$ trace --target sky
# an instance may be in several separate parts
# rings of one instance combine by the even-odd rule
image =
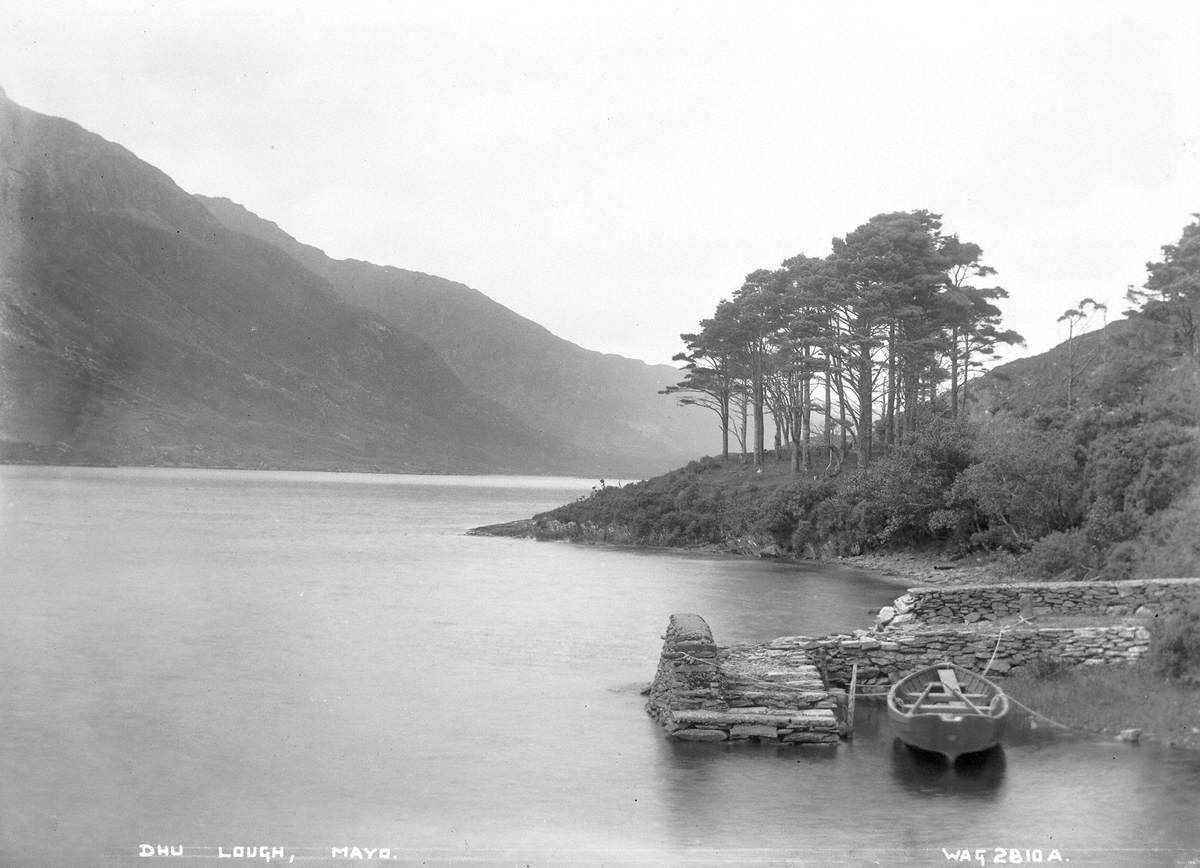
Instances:
[[[826,255],[832,242],[879,213],[923,208],[943,215],[944,231],[978,243],[1010,297],[1003,305],[1005,325],[1026,336],[1027,346],[1003,353],[1006,360],[1042,351],[1067,338],[1057,316],[1086,296],[1109,304],[1111,320],[1125,310],[1124,295],[1200,208],[1200,4],[1192,2],[753,2],[300,2],[0,0],[0,87],[26,108],[74,120],[160,168],[189,192],[229,197],[334,257],[362,259],[457,279],[581,346],[660,364],[682,349],[680,339],[758,268],[774,268],[793,254]]]

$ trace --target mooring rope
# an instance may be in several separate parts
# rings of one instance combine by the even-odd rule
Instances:
[[[1000,626],[997,636],[997,640],[990,659],[981,674],[986,676],[996,658],[1005,629],[1011,626],[1019,626],[1020,624],[1027,623],[1028,620],[1023,614],[1015,624]]]
[[[1081,727],[1066,725],[1052,719],[1040,713],[1009,695],[1008,698],[1010,702],[1020,707],[1030,714],[1043,720],[1055,726],[1065,729],[1073,729],[1083,731],[1088,731]]]

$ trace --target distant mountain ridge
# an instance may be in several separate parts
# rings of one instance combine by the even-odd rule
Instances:
[[[277,226],[227,199],[197,196],[224,225],[277,246],[328,280],[343,299],[377,314],[429,342],[464,382],[515,412],[536,429],[612,456],[636,455],[652,461],[657,456],[673,456],[676,463],[698,456],[714,446],[714,427],[701,411],[677,407],[672,399],[657,393],[680,379],[680,371],[668,365],[652,366],[639,361],[583,349],[463,284],[422,273],[350,259],[335,261],[316,248],[299,242]]]
[[[456,472],[649,472],[678,462],[692,444],[662,447],[674,435],[669,424],[638,439],[638,418],[628,422],[629,437],[566,438],[567,425],[530,425],[530,419],[553,421],[553,407],[529,416],[488,395],[484,377],[468,386],[444,350],[404,323],[448,318],[442,313],[373,313],[358,299],[346,301],[352,287],[407,273],[361,263],[337,263],[283,236],[263,238],[268,223],[255,219],[238,228],[214,201],[188,195],[163,173],[121,147],[66,121],[23,109],[0,94],[0,461]],[[637,417],[638,397],[624,415]],[[494,303],[479,294],[480,309]]]

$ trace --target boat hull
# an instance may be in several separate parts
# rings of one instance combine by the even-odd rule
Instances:
[[[935,714],[920,714],[912,716],[904,716],[889,710],[889,718],[896,735],[908,746],[943,755],[952,762],[962,755],[988,750],[1001,742],[1004,731],[1004,721],[972,715],[950,716]]]

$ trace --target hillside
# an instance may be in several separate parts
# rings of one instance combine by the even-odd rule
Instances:
[[[974,409],[962,417],[934,416],[896,448],[878,449],[865,469],[847,463],[839,474],[791,473],[785,456],[770,456],[760,469],[735,457],[723,462],[709,457],[640,483],[598,489],[589,497],[525,520],[476,530],[480,533],[654,546],[699,547],[733,552],[818,558],[894,551],[925,552],[949,559],[969,554],[1000,554],[1012,575],[1035,579],[1144,578],[1196,575],[1200,568],[1200,545],[1194,531],[1200,516],[1200,371],[1194,358],[1176,352],[1160,324],[1141,316],[1121,321],[1042,354],[1013,362],[969,383]],[[1066,408],[1065,375],[1076,369],[1072,406]]]
[[[1046,352],[1004,363],[968,383],[968,406],[973,416],[982,417],[1000,412],[1010,412],[1021,416],[1065,412],[1068,377],[1072,382],[1072,405],[1085,406],[1106,402],[1112,405],[1133,400],[1141,395],[1159,363],[1151,348],[1163,337],[1146,328],[1136,329],[1131,320],[1123,318],[1055,346]]]
[[[343,469],[561,471],[585,468],[594,457],[530,428],[511,412],[467,388],[425,341],[342,301],[325,279],[269,244],[226,228],[167,176],[123,149],[65,120],[43,116],[0,97],[0,368],[0,459],[11,461]]]
[[[680,379],[678,369],[587,350],[556,336],[470,287],[431,275],[354,260],[333,260],[317,248],[301,243],[275,225],[227,199],[198,197],[225,226],[271,243],[329,281],[341,297],[428,341],[465,384],[515,413],[529,425],[616,464],[631,457],[660,471],[713,448],[716,440],[711,419],[702,411],[678,406],[674,399],[657,393]]]
[[[655,393],[664,370],[575,348],[469,289],[435,278],[357,262],[335,263],[257,218],[230,220],[233,211],[182,191],[165,173],[73,123],[26,110],[0,95],[0,460],[26,462],[459,472],[549,472],[646,474],[670,465],[693,444],[683,412]],[[392,274],[412,285],[407,312],[374,313],[353,291],[358,286],[390,287]],[[559,364],[569,383],[537,392],[532,383],[552,381]],[[535,364],[540,346],[573,350]],[[446,313],[442,295],[476,314]]]

